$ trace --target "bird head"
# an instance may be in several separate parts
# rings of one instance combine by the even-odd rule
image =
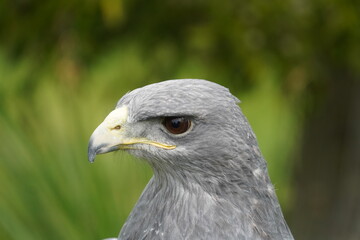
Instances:
[[[146,86],[128,93],[119,100],[116,107],[95,130],[90,139],[88,150],[89,161],[93,162],[97,154],[120,150],[124,150],[136,156],[144,159],[153,167],[155,177],[151,180],[120,234],[119,239],[139,239],[145,237],[141,236],[132,237],[138,234],[150,234],[147,229],[157,229],[163,223],[162,229],[170,229],[167,239],[176,239],[177,232],[172,234],[174,229],[187,229],[179,232],[191,232],[192,236],[201,236],[206,233],[210,238],[235,239],[292,239],[291,234],[282,216],[273,187],[268,177],[266,164],[259,151],[256,139],[246,119],[238,106],[239,101],[223,86],[204,80],[185,79],[181,80],[171,80]],[[190,225],[184,222],[196,222],[196,230],[188,231]]]
[[[230,93],[228,89],[215,83],[204,80],[186,79],[170,80],[146,86],[129,92],[119,100],[116,107],[95,130],[90,139],[88,150],[89,161],[93,162],[96,155],[119,150],[124,150],[135,156],[146,159],[155,170],[170,169],[181,169],[185,172],[221,172],[223,168],[236,169],[236,165],[240,168],[242,164],[237,161],[239,155],[244,156],[240,159],[248,159],[256,153],[257,145],[255,138],[246,120],[238,106],[239,100]]]

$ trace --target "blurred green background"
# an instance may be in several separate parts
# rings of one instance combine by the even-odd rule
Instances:
[[[100,156],[94,164],[87,163],[87,144],[92,131],[114,107],[118,99],[129,90],[163,80],[179,78],[203,78],[222,84],[242,100],[241,107],[248,118],[257,136],[288,223],[296,239],[360,239],[360,229],[360,1],[340,0],[209,1],[84,0],[43,1],[37,0],[1,0],[0,8],[0,239],[98,239],[116,236],[129,213],[152,174],[146,164],[124,153],[118,153]]]

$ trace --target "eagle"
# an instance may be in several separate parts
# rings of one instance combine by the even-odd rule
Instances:
[[[127,219],[118,236],[118,240],[193,239],[216,240],[249,239],[253,240],[274,239],[294,239],[283,216],[275,191],[268,174],[267,165],[259,149],[256,138],[246,118],[238,105],[240,101],[226,88],[210,81],[197,79],[177,79],[151,84],[127,93],[118,101],[116,107],[95,130],[91,136],[88,147],[88,160],[93,163],[96,155],[121,150],[146,161],[152,167],[153,175]]]

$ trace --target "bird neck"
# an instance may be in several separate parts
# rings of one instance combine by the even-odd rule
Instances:
[[[216,159],[207,159],[195,161],[193,162],[202,162],[202,166],[192,165],[191,161],[179,163],[180,162],[173,163],[151,164],[154,174],[154,183],[160,189],[170,188],[174,190],[181,186],[181,190],[192,191],[196,188],[197,192],[199,189],[210,194],[215,195],[227,196],[229,194],[233,194],[240,195],[244,200],[249,196],[253,197],[253,192],[270,192],[276,198],[275,194],[273,194],[273,186],[268,175],[266,164],[264,160],[259,155],[258,159],[252,159],[245,162],[235,158],[229,158],[226,160],[220,161]]]
[[[151,239],[155,238],[172,239],[182,238],[195,239],[201,238],[206,239],[243,239],[247,238],[254,239],[291,239],[291,235],[284,220],[275,195],[266,189],[256,192],[241,191],[234,188],[223,186],[224,190],[217,190],[217,187],[213,187],[205,188],[194,179],[186,176],[170,175],[163,172],[155,172],[153,177],[148,184],[130,215],[120,234],[120,239]],[[197,233],[202,236],[192,235]]]
[[[291,239],[291,233],[285,221],[273,186],[268,175],[266,164],[261,157],[260,164],[255,167],[246,167],[242,164],[240,168],[232,167],[222,172],[210,170],[206,164],[201,172],[198,168],[196,173],[184,171],[158,170],[154,170],[154,175],[151,185],[153,186],[146,189],[154,196],[153,201],[155,207],[158,203],[159,199],[167,199],[159,206],[163,206],[161,211],[164,216],[171,215],[175,217],[180,215],[187,216],[189,218],[204,221],[205,226],[214,224],[212,217],[217,214],[222,215],[225,225],[228,219],[233,219],[235,223],[245,225],[248,231],[262,239]],[[173,210],[175,206],[179,206],[175,212]],[[234,229],[229,229],[228,231],[234,231]],[[223,239],[220,236],[216,239]],[[236,224],[234,228],[237,229]]]

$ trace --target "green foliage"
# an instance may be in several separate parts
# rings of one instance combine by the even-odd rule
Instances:
[[[23,88],[25,77],[30,75],[34,64],[31,58],[23,58],[21,62],[9,63],[1,60],[1,69],[7,69],[3,73],[8,82],[2,82],[1,91],[3,99],[0,118],[0,137],[2,143],[0,147],[0,178],[1,183],[0,194],[0,237],[8,239],[46,239],[49,235],[53,239],[99,239],[103,237],[116,236],[120,228],[151,175],[150,169],[145,165],[123,153],[111,155],[100,156],[94,164],[87,163],[87,142],[91,133],[113,107],[119,97],[129,90],[145,84],[144,79],[156,81],[158,76],[153,74],[153,62],[143,60],[136,44],[118,47],[104,54],[86,70],[78,86],[74,87],[72,82],[67,82],[53,70],[55,62],[51,62],[41,71],[36,74],[39,78],[36,85],[29,92]],[[261,129],[262,118],[258,118],[257,101],[266,101],[269,114],[265,128],[264,147],[271,143],[263,152],[270,162],[270,170],[282,172],[286,153],[275,150],[286,144],[289,150],[292,146],[283,134],[277,135],[276,129],[270,127],[276,125],[276,119],[283,119],[283,124],[289,132],[295,122],[283,117],[283,113],[289,114],[289,109],[276,99],[282,96],[273,88],[251,92],[242,104],[255,128]],[[185,77],[186,75],[211,77],[205,73],[211,70],[199,64],[192,68],[194,61],[185,63],[175,71],[179,73],[173,77]],[[288,176],[278,175],[275,179],[278,187]],[[172,50],[161,49],[156,56],[168,56]],[[280,109],[275,115],[270,109]],[[267,126],[272,129],[266,134]],[[5,59],[3,54],[0,59]]]
[[[225,85],[242,100],[242,107],[257,135],[280,199],[286,210],[291,209],[291,154],[297,141],[303,115],[303,104],[322,92],[325,84],[334,72],[341,76],[343,72],[356,77],[360,76],[360,35],[359,2],[349,0],[313,1],[305,0],[267,1],[161,1],[121,0],[83,1],[79,0],[47,1],[5,0],[0,3],[0,239],[96,239],[115,236],[151,175],[149,167],[124,153],[100,156],[94,164],[89,164],[86,160],[88,138],[94,129],[114,106],[119,97],[130,90],[152,82],[177,78],[203,78]]]
[[[151,171],[142,164],[126,155],[116,155],[116,161],[111,161],[114,157],[100,157],[96,164],[87,163],[87,141],[93,129],[114,105],[117,96],[110,100],[102,97],[103,92],[97,92],[96,88],[100,89],[109,82],[95,84],[92,92],[85,84],[82,92],[74,92],[67,86],[53,80],[56,76],[46,68],[40,75],[39,84],[27,95],[15,95],[16,87],[22,79],[18,74],[10,74],[26,71],[27,66],[32,64],[30,59],[24,59],[25,63],[14,67],[7,65],[1,67],[12,69],[5,76],[9,83],[2,86],[2,92],[8,93],[1,109],[0,122],[1,127],[0,170],[1,185],[0,192],[0,239],[46,239],[51,236],[51,239],[98,239],[108,236],[116,236],[117,232],[151,175]],[[98,76],[96,68],[93,75]]]

